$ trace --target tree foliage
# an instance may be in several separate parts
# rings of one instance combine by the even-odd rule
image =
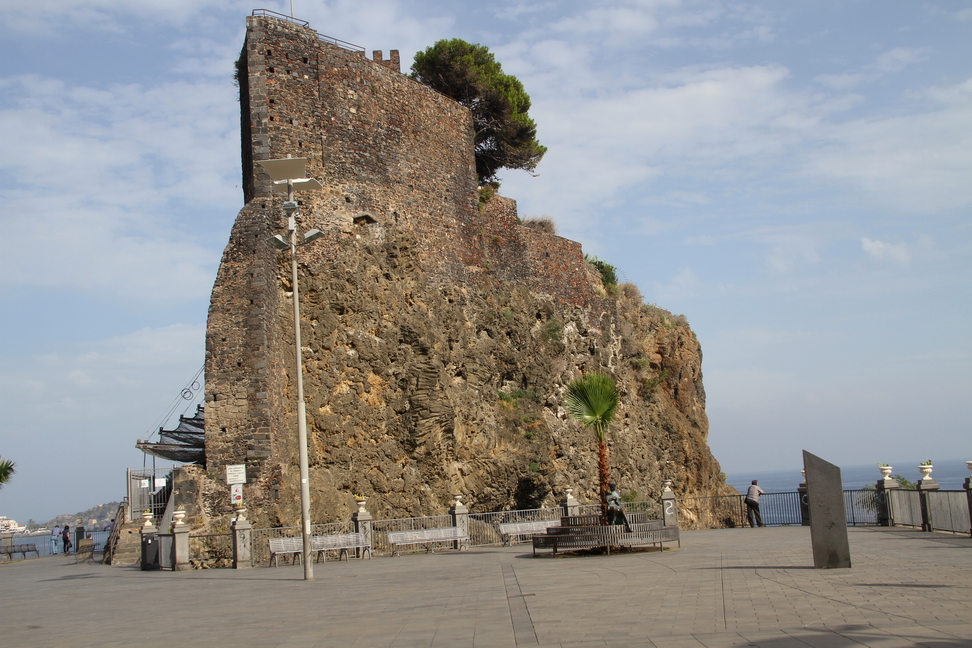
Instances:
[[[521,169],[533,171],[547,149],[536,140],[536,123],[527,115],[532,103],[521,82],[516,77],[503,73],[502,68],[486,46],[468,43],[460,39],[440,40],[415,56],[411,77],[454,99],[471,110],[473,119],[476,166],[480,184],[495,182],[497,171],[502,168]]]
[[[0,457],[0,487],[7,483],[15,472],[15,467],[16,463],[10,460]]]
[[[594,372],[570,383],[565,401],[568,413],[587,427],[592,428],[598,443],[598,464],[600,493],[603,512],[606,514],[606,496],[610,479],[610,472],[606,439],[606,433],[615,413],[619,399],[616,382],[604,373]]]

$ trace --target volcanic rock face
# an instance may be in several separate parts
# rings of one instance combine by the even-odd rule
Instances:
[[[674,478],[680,493],[711,493],[720,486],[719,470],[706,445],[707,430],[699,344],[683,319],[643,303],[634,285],[620,287],[616,310],[591,323],[586,310],[565,306],[514,284],[480,292],[461,285],[433,285],[422,269],[421,257],[409,233],[392,228],[377,240],[347,239],[331,263],[307,270],[302,307],[308,421],[312,440],[310,454],[315,519],[324,519],[348,504],[348,493],[369,495],[369,507],[377,516],[441,514],[455,492],[466,493],[465,501],[474,511],[537,507],[552,504],[568,485],[589,502],[597,499],[596,443],[592,433],[567,417],[562,403],[567,384],[589,371],[605,371],[617,378],[623,398],[608,436],[613,474],[623,492],[647,499],[658,498],[663,478]],[[284,518],[296,517],[295,496],[287,496]],[[283,310],[281,327],[291,327]]]
[[[331,43],[305,27],[268,17],[248,18],[247,40],[240,63],[245,205],[236,221],[214,286],[207,329],[205,436],[208,483],[201,488],[200,523],[224,516],[229,507],[226,487],[218,485],[226,465],[247,465],[246,514],[258,526],[294,525],[299,518],[293,297],[289,259],[267,242],[286,227],[280,202],[257,160],[306,155],[308,174],[323,180],[324,191],[302,195],[298,230],[321,229],[326,236],[298,250],[304,387],[308,425],[313,521],[347,521],[356,494],[367,496],[374,517],[442,514],[459,491],[472,511],[538,507],[560,499],[569,485],[580,500],[594,503],[598,491],[596,439],[565,413],[564,396],[568,383],[591,371],[603,371],[617,379],[622,398],[608,437],[614,479],[628,497],[656,500],[667,477],[681,495],[718,494],[725,486],[709,449],[699,344],[684,319],[644,303],[634,285],[624,285],[609,296],[576,242],[519,225],[514,201],[498,197],[478,206],[469,111],[404,76],[386,62],[374,62]]]

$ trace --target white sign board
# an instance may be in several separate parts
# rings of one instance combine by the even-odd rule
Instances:
[[[231,498],[231,503],[234,507],[238,507],[242,506],[243,500],[243,483],[238,483],[236,484],[232,484],[230,492]]]
[[[240,464],[236,465],[226,465],[226,474],[227,484],[242,484],[246,482],[246,473],[245,464]]]

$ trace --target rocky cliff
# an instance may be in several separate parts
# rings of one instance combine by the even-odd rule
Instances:
[[[310,447],[312,514],[315,523],[348,519],[355,494],[366,495],[374,517],[442,514],[458,491],[473,512],[552,504],[568,485],[581,500],[596,501],[596,447],[593,435],[568,418],[562,404],[567,384],[589,371],[604,371],[617,379],[623,397],[608,439],[614,477],[627,496],[654,499],[668,477],[679,494],[716,494],[724,487],[718,465],[709,451],[699,343],[683,318],[643,302],[636,286],[626,285],[609,295],[576,242],[519,225],[514,201],[497,197],[479,209],[469,111],[406,77],[376,52],[374,62],[300,25],[270,17],[248,18],[247,40],[240,61],[245,206],[236,220],[214,287],[207,330],[206,393],[206,475],[194,524],[219,518],[229,511],[227,489],[219,483],[226,465],[245,463],[247,513],[257,526],[293,525],[299,519],[292,291],[289,260],[267,242],[285,227],[281,201],[256,161],[295,154],[307,157],[308,173],[323,182],[323,191],[302,195],[299,229],[320,228],[325,237],[299,249],[302,349]]]

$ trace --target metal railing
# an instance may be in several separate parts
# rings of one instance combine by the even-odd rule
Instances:
[[[560,520],[565,513],[564,508],[559,506],[543,508],[469,514],[469,526],[470,546],[481,546],[502,545],[503,541],[499,529],[500,524],[530,522],[552,520]],[[597,514],[600,510],[600,505],[580,505],[578,509],[578,514]],[[632,504],[625,504],[626,508]],[[525,536],[517,538],[522,540]]]
[[[254,16],[269,17],[288,22],[305,28],[309,28],[309,22],[270,10],[262,9],[254,9],[250,15]],[[345,49],[365,53],[365,47],[357,45],[315,32],[319,40],[332,44]]]
[[[255,564],[269,564],[270,559],[269,546],[269,540],[273,538],[295,537],[301,538],[301,527],[280,527],[276,528],[252,529],[252,556]],[[353,532],[353,522],[349,521],[345,522],[311,525],[311,535],[325,535],[349,533]],[[226,534],[230,539],[230,545],[232,544],[231,534]],[[230,554],[232,554],[232,547],[230,546]]]
[[[373,552],[377,554],[393,554],[394,548],[387,542],[387,532],[409,531],[449,527],[453,526],[452,516],[447,514],[436,516],[377,520],[372,521],[372,534]]]
[[[712,497],[682,498],[677,500],[679,512],[679,524],[682,529],[730,528],[747,526],[747,508],[742,495]],[[760,496],[760,512],[765,525],[776,526],[803,525],[803,516],[799,492],[784,492],[780,493],[767,493]],[[860,525],[876,525],[878,521],[878,503],[876,499],[877,492],[873,490],[843,490],[847,524],[851,526]]]
[[[157,522],[164,514],[172,484],[172,471],[179,466],[165,468],[127,469],[127,494],[129,505],[126,521],[132,521],[140,518],[145,510],[151,511],[153,519]],[[116,524],[121,521],[116,518]]]

